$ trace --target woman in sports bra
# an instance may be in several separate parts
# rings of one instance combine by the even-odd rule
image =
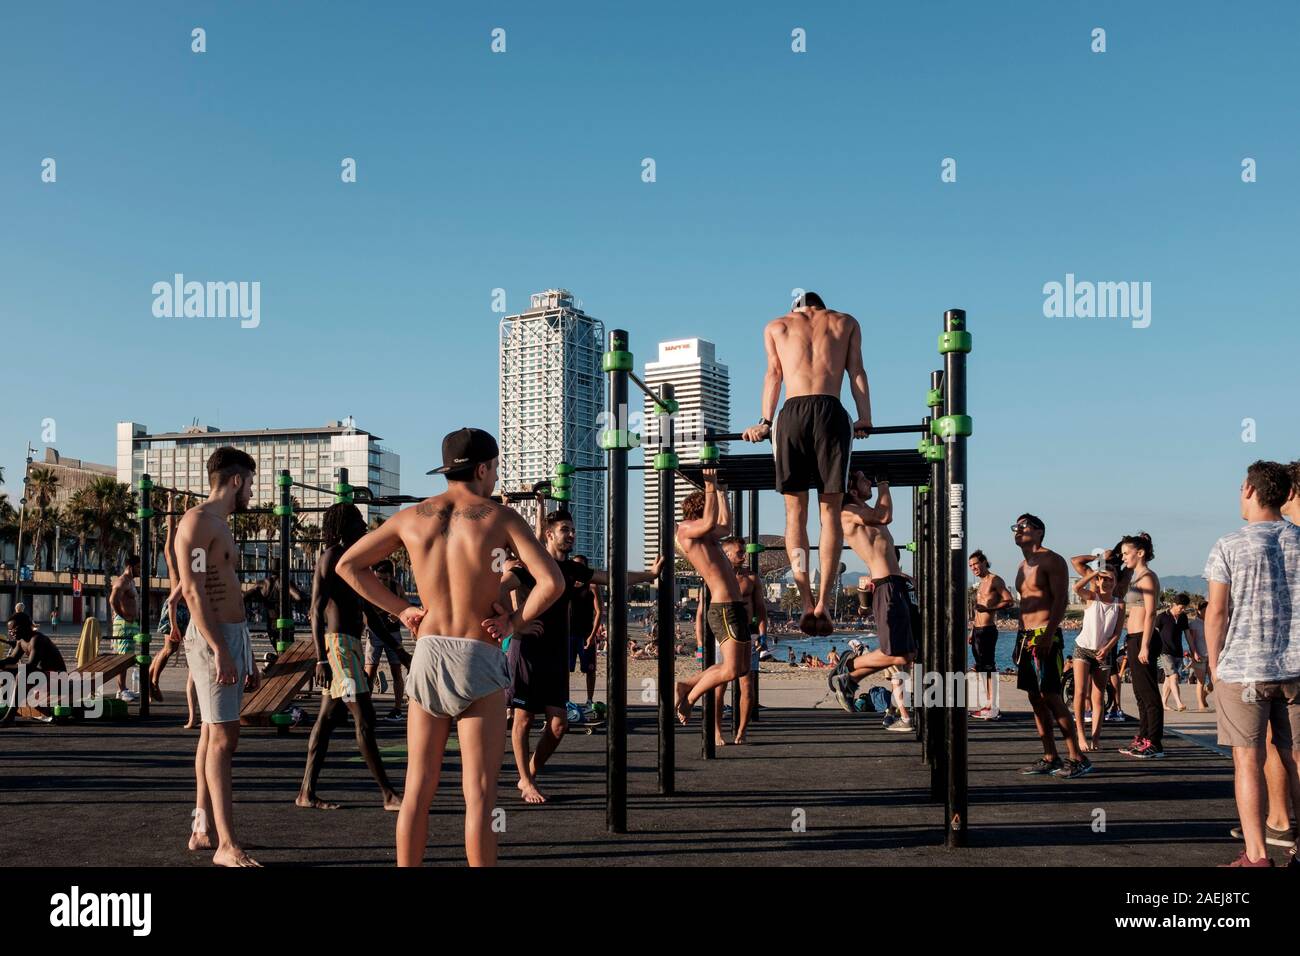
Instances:
[[[1127,668],[1139,709],[1139,726],[1131,745],[1120,750],[1121,754],[1144,759],[1163,757],[1163,712],[1157,675],[1157,655],[1152,641],[1160,591],[1159,578],[1147,563],[1155,557],[1151,536],[1142,532],[1121,539],[1121,555],[1124,566],[1130,573],[1124,596],[1126,627]]]
[[[1095,556],[1085,555],[1072,559],[1072,563],[1083,575],[1073,588],[1085,605],[1082,627],[1075,643],[1073,656],[1074,688],[1073,703],[1080,750],[1098,751],[1105,708],[1105,689],[1112,667],[1112,652],[1118,641],[1120,630],[1121,606],[1116,595],[1116,572],[1108,567],[1094,569],[1088,566]],[[1085,703],[1090,703],[1092,715],[1090,737],[1085,728]]]

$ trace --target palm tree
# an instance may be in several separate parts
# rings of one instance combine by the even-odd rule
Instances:
[[[18,531],[18,513],[9,502],[7,493],[0,493],[0,543],[16,542]]]
[[[93,503],[89,500],[88,488],[82,488],[74,492],[64,510],[64,526],[76,539],[76,557],[74,565],[77,569],[84,571],[88,563],[87,546],[90,536],[96,529],[96,519]]]
[[[116,567],[118,555],[124,546],[132,541],[132,520],[136,511],[135,494],[128,486],[111,477],[103,476],[96,478],[83,490],[86,494],[84,503],[91,511],[98,541],[100,570],[105,574],[105,594],[109,591],[108,578],[110,567]]]
[[[50,469],[42,467],[32,467],[29,472],[27,483],[27,498],[33,509],[28,526],[32,536],[33,568],[40,568],[41,545],[47,533],[55,524],[49,520],[48,511],[57,494],[60,480],[57,474]]]

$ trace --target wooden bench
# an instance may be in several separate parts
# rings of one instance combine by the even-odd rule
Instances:
[[[84,667],[75,667],[70,669],[85,676],[102,675],[103,684],[106,689],[110,682],[136,665],[136,652],[122,654],[102,654],[94,658]]]
[[[241,726],[267,726],[271,721],[271,716],[281,711],[314,676],[316,660],[314,641],[309,637],[297,641],[263,672],[260,687],[250,695],[246,696],[241,707],[240,718]]]

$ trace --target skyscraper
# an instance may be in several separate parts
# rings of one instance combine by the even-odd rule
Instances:
[[[659,361],[646,363],[644,380],[653,391],[666,382],[673,383],[679,408],[673,422],[678,436],[675,448],[681,462],[697,461],[705,429],[728,432],[730,419],[730,385],[728,367],[716,361],[714,343],[701,339],[693,338],[659,343]],[[644,554],[648,566],[658,553],[658,498],[653,481],[654,471],[647,471],[645,498],[645,531]],[[649,398],[644,403],[645,422],[643,444],[648,448],[657,443],[657,425]],[[680,515],[680,502],[695,488],[680,477],[676,480],[674,502],[675,514]],[[725,453],[728,444],[720,443],[719,447]]]
[[[500,325],[500,377],[499,466],[501,489],[509,491],[528,490],[535,482],[552,477],[557,462],[564,461],[577,466],[603,466],[606,454],[597,445],[605,399],[605,381],[600,367],[605,335],[604,323],[583,313],[567,290],[551,289],[532,295],[529,311],[503,318]],[[573,495],[568,507],[574,516],[577,534],[574,553],[585,555],[594,567],[605,566],[606,481],[604,472],[593,471],[574,474]],[[525,513],[531,518],[531,505]]]

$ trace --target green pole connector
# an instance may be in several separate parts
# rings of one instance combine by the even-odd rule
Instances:
[[[155,511],[151,508],[144,508],[142,507],[137,509],[137,519],[151,518],[155,515]]]
[[[717,445],[710,443],[704,443],[700,449],[699,454],[699,460],[701,463],[712,462],[717,462],[720,458],[720,450]]]
[[[606,451],[615,450],[628,450],[640,446],[640,437],[637,433],[624,429],[605,429],[600,432],[599,443],[601,448]]]
[[[931,425],[932,434],[942,439],[957,437],[970,437],[973,432],[973,419],[967,415],[948,415],[932,420]]]
[[[926,401],[927,407],[932,408],[942,407],[943,401],[942,389],[935,388],[927,391],[927,397]]]
[[[921,494],[926,494],[930,492],[930,487],[927,483],[926,485],[921,485],[917,487],[917,492]]]
[[[751,542],[746,544],[745,551],[748,554],[762,554],[767,548],[761,543],[755,543]]]
[[[142,665],[149,665],[151,661],[150,654],[144,653],[142,654],[137,654],[135,658],[135,663]]]
[[[972,351],[972,338],[971,333],[964,331],[953,331],[940,334],[938,342],[938,351],[942,354],[957,352],[968,353]]]
[[[275,646],[276,646],[277,653],[285,653],[292,647],[292,643],[285,641],[277,641]]]
[[[572,492],[567,489],[553,489],[550,498],[555,501],[566,502],[572,500]]]
[[[678,412],[680,408],[680,404],[677,400],[671,399],[666,400],[654,399],[655,415],[674,414]]]
[[[293,515],[294,511],[291,505],[275,505],[273,508],[273,514],[277,516]]]
[[[575,474],[575,466],[565,461],[561,461],[556,465],[555,474],[558,476],[566,477]]]
[[[923,456],[927,462],[941,462],[945,460],[944,446],[940,443],[930,443],[927,448]]]
[[[291,486],[293,481],[292,476],[283,474],[277,474],[276,479],[276,485],[280,487]]]
[[[138,489],[142,491],[151,489],[155,487],[154,482],[148,478],[140,478],[137,484]]]
[[[909,542],[904,546],[907,551],[914,553],[917,551],[917,543],[914,541]]]
[[[334,486],[335,495],[334,504],[349,504],[353,503],[353,486],[348,483],[336,483]]]
[[[602,371],[607,373],[616,371],[629,372],[634,369],[634,361],[632,353],[628,351],[616,350],[603,353],[602,358]]]
[[[676,470],[679,466],[679,459],[676,453],[672,452],[659,452],[654,457],[654,471]]]
[[[553,489],[558,489],[562,490],[571,488],[573,479],[567,476],[556,475],[551,481],[551,485]]]

